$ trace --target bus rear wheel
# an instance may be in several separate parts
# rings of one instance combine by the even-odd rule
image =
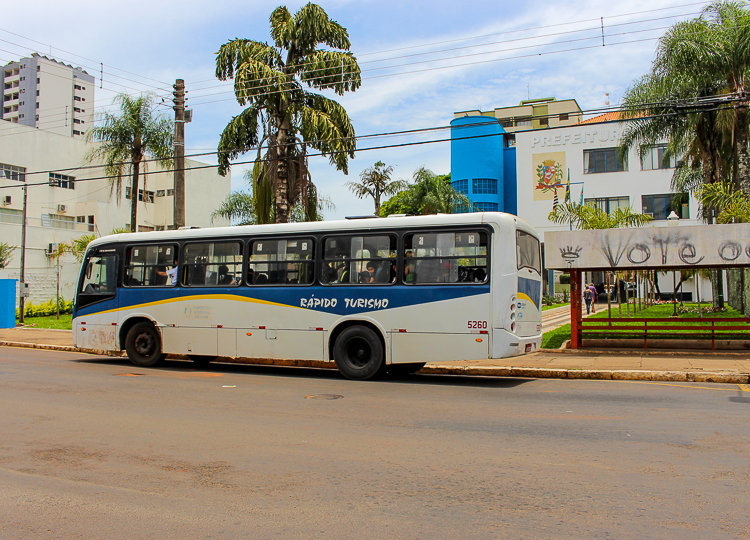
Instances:
[[[340,372],[347,378],[354,380],[365,380],[373,378],[382,372],[384,365],[383,345],[379,337],[372,329],[359,325],[346,328],[337,338],[334,345],[334,360]]]
[[[156,365],[164,359],[166,355],[162,353],[160,336],[153,324],[146,322],[141,322],[136,324],[128,331],[125,342],[126,353],[133,364],[139,367],[152,367]]]

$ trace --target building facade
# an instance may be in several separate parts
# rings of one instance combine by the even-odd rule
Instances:
[[[554,97],[531,99],[521,101],[518,106],[496,108],[490,111],[471,110],[454,113],[454,118],[477,116],[484,116],[497,119],[507,133],[531,130],[574,125],[582,121],[582,112],[575,99],[558,100]]]
[[[86,164],[84,157],[94,145],[80,139],[14,123],[0,122],[0,241],[20,247],[23,218],[23,185],[27,185],[26,281],[30,286],[31,302],[47,301],[54,296],[56,288],[56,259],[50,255],[56,245],[87,234],[106,235],[116,228],[128,228],[130,221],[130,189],[124,187],[119,198],[112,194],[101,163]],[[231,192],[231,176],[218,176],[216,168],[186,158],[185,188],[186,192],[186,225],[204,227],[230,225],[226,219],[212,220],[211,215]],[[172,227],[174,182],[172,173],[164,170],[155,163],[146,163],[146,172],[140,179],[137,227],[139,231],[163,230]],[[79,265],[71,255],[61,257],[61,283],[65,299],[72,299]],[[20,273],[20,252],[16,249],[5,277],[18,280]],[[123,179],[123,186],[129,186],[129,180]]]
[[[65,64],[35,53],[29,57],[6,64],[0,71],[0,84],[3,89],[3,105],[0,111],[0,119],[16,124],[37,128],[61,135],[82,139],[86,130],[93,124],[95,83],[94,78],[81,68]]]

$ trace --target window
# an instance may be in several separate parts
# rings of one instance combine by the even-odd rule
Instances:
[[[80,108],[76,107],[74,107],[74,112],[78,112],[78,113],[82,112]]]
[[[530,117],[524,117],[516,119],[515,124],[517,126],[531,126],[532,124],[532,118]]]
[[[113,295],[115,292],[117,267],[115,254],[100,256],[90,256],[86,263],[84,276],[81,282],[81,286],[80,291],[81,295]],[[82,301],[79,297],[79,302],[84,305],[91,302]],[[94,302],[101,298],[95,298]]]
[[[472,231],[458,232],[418,233],[405,236],[405,254],[404,281],[408,284],[422,284],[472,282],[486,283],[487,279],[487,258],[488,238],[486,232]]]
[[[452,183],[453,187],[455,191],[460,193],[467,194],[467,196],[469,192],[468,189],[468,179],[465,179],[461,180],[457,180],[453,182]]]
[[[77,130],[73,130],[73,134],[76,135],[80,135],[83,133]]]
[[[79,119],[75,119],[73,120],[74,124],[80,124],[81,122],[81,120]]]
[[[157,190],[156,193],[156,197],[164,197],[165,195],[165,190]]]
[[[680,219],[689,219],[689,196],[685,193],[655,195],[642,195],[642,213],[650,215],[656,220],[665,220],[673,210],[677,214]]]
[[[67,216],[59,214],[42,214],[41,221],[43,227],[49,227],[67,229],[75,229],[75,218],[72,216]]]
[[[599,208],[608,214],[613,213],[618,208],[625,208],[630,206],[629,197],[625,196],[625,197],[594,198],[585,199],[585,204]]]
[[[82,101],[80,97],[78,96],[74,96],[74,101]]]
[[[0,207],[0,223],[4,223],[23,224],[23,214],[22,210],[18,210]]]
[[[627,164],[627,160],[620,160],[618,154],[618,148],[607,148],[591,150],[584,150],[584,174],[594,174],[610,172],[619,172],[628,170]]]
[[[472,190],[473,194],[497,194],[497,180],[493,179],[482,178],[472,179]]]
[[[80,85],[74,85],[74,87],[76,90],[80,90],[82,89]]]
[[[539,240],[530,234],[523,231],[517,231],[517,267],[519,270],[526,267],[535,270],[541,275],[541,266],[540,245]]]
[[[39,97],[40,93],[39,95],[39,90],[36,90],[36,96]]]
[[[484,212],[494,211],[498,211],[499,207],[498,203],[488,202],[474,202],[474,207],[475,211]]]
[[[14,180],[18,181],[25,182],[25,174],[26,168],[0,163],[0,179]]]
[[[548,126],[549,124],[549,118],[547,117],[541,117],[543,118],[539,118],[539,122],[540,126]]]
[[[301,285],[312,284],[314,277],[314,242],[312,238],[281,239],[274,238],[253,241],[251,245],[247,283],[251,285]]]
[[[174,196],[174,189],[168,189],[166,195],[169,196]]]
[[[242,245],[238,242],[223,242],[219,243],[187,244],[184,249],[185,264],[183,281],[186,285],[195,286],[233,286],[238,285],[241,279],[242,265]]]
[[[54,173],[49,173],[49,185],[55,187],[59,187],[69,189],[75,189],[75,178],[70,176]]]
[[[324,258],[321,262],[321,284],[381,284],[394,282],[396,277],[396,237],[389,235],[379,235],[377,236],[345,236],[329,237],[324,240]]]
[[[138,200],[142,202],[150,203],[154,203],[154,195],[155,195],[153,191],[149,191],[139,190],[139,195]],[[131,188],[126,186],[125,197],[128,201],[131,197]]]
[[[503,118],[505,119],[500,119],[500,123],[502,127],[506,128],[509,127],[513,127],[513,120],[509,118]]]
[[[178,248],[174,245],[169,244],[165,245],[140,245],[128,247],[126,253],[124,285],[132,287],[177,285],[177,278]]]
[[[674,156],[669,157],[665,162],[664,156],[665,156],[667,145],[664,144],[651,147],[647,149],[646,153],[641,159],[642,171],[672,168],[676,166],[676,160]]]
[[[154,226],[150,226],[138,225],[137,229],[139,233],[140,232],[150,232],[155,231],[155,227]]]
[[[567,113],[561,113],[563,114],[559,114],[559,120],[562,121],[568,121],[569,119],[569,114]]]

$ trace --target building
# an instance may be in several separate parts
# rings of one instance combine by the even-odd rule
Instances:
[[[521,101],[518,106],[514,106],[497,108],[491,111],[481,111],[477,110],[456,112],[453,118],[460,118],[466,116],[485,116],[497,119],[507,133],[530,130],[573,125],[581,121],[582,117],[582,112],[575,99],[559,100],[553,97],[530,99]]]
[[[43,129],[50,132],[76,138],[83,138],[85,132],[93,123],[95,82],[94,77],[79,67],[74,67],[35,53],[30,57],[6,64],[0,71],[0,80],[3,90],[3,106],[0,110],[0,119],[16,124]]]
[[[479,210],[495,210],[513,213],[526,220],[543,235],[548,231],[566,230],[569,226],[551,223],[547,217],[552,210],[556,193],[558,201],[564,202],[567,191],[572,202],[593,204],[610,213],[619,207],[627,207],[652,216],[654,225],[663,225],[673,210],[682,224],[699,225],[698,201],[689,194],[674,194],[671,190],[671,180],[676,164],[674,160],[666,164],[663,159],[666,144],[654,145],[641,160],[637,148],[632,148],[624,159],[619,159],[618,146],[624,124],[615,113],[608,113],[576,124],[507,133],[500,121],[483,115],[458,117],[451,122],[451,169],[453,187],[469,196]],[[710,283],[703,282],[700,286],[701,298],[711,299]],[[598,284],[605,282],[603,272],[588,276]],[[672,278],[664,278],[662,290],[671,292]],[[688,299],[693,291],[693,283],[687,283],[682,287]],[[569,192],[566,186],[570,179]]]
[[[56,260],[49,255],[55,245],[87,234],[106,235],[116,228],[127,228],[130,222],[130,189],[124,189],[119,200],[110,196],[111,190],[100,163],[86,164],[84,158],[93,145],[80,139],[14,123],[0,122],[0,242],[21,246],[23,199],[23,185],[27,184],[27,200],[26,281],[29,285],[32,302],[38,303],[54,297],[56,288]],[[231,176],[219,177],[216,168],[186,158],[186,223],[190,226],[208,227],[230,225],[226,219],[211,220],[211,214],[231,192]],[[166,172],[155,163],[147,163],[146,176],[141,175],[137,231],[163,230],[172,227],[174,181],[171,172]],[[62,292],[66,299],[72,299],[79,265],[71,255],[61,257],[62,269],[61,276]],[[20,254],[17,249],[4,277],[18,280],[20,273]]]

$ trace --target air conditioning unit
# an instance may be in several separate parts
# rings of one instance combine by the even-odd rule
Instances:
[[[55,243],[50,243],[48,244],[48,248],[45,252],[45,255],[49,257],[54,255],[56,250],[56,246]]]
[[[11,204],[11,196],[7,195],[3,197],[3,204],[6,205]]]
[[[57,208],[58,212],[63,213],[67,212],[66,211],[66,205],[60,204],[58,204]]]

